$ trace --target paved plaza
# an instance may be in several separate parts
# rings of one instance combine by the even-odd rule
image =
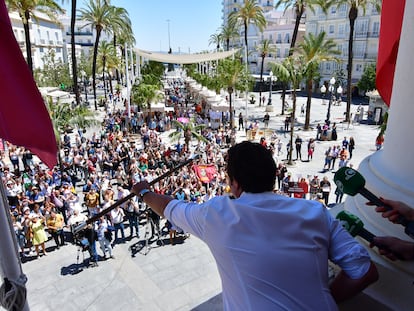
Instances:
[[[214,260],[205,244],[192,236],[175,245],[169,245],[168,235],[164,235],[164,246],[155,241],[146,248],[144,240],[136,238],[114,247],[114,259],[100,261],[98,267],[87,268],[82,265],[82,256],[89,257],[87,253],[78,250],[77,246],[69,244],[55,251],[53,240],[48,242],[49,251],[47,256],[23,263],[23,269],[28,278],[27,287],[27,298],[30,309],[35,311],[56,310],[68,311],[73,310],[155,310],[206,310],[213,311],[222,309],[220,280]],[[294,178],[317,175],[321,178],[325,175],[332,181],[334,175],[331,171],[322,172],[324,161],[324,152],[330,146],[340,144],[344,136],[355,138],[356,146],[351,163],[357,168],[360,162],[367,156],[375,151],[375,138],[378,132],[378,126],[373,125],[345,124],[339,123],[343,119],[346,103],[339,106],[331,106],[331,122],[338,122],[338,140],[334,142],[328,141],[317,141],[313,160],[309,162],[296,161],[295,165],[288,168]],[[298,110],[298,122],[296,134],[300,135],[304,142],[302,150],[305,159],[307,159],[306,144],[309,139],[316,137],[316,124],[324,121],[326,117],[327,105],[322,105],[321,99],[313,99],[312,104],[311,124],[314,129],[310,131],[304,131],[300,129],[305,117],[300,115],[300,106],[306,102],[306,98],[300,97],[297,104]],[[280,130],[283,125],[285,116],[280,116],[281,105],[280,96],[274,93],[273,99],[274,111],[270,113],[269,128],[276,130],[283,143],[282,153],[279,159],[286,159],[286,144],[289,138],[289,134],[284,135]],[[248,104],[248,115],[252,118],[262,119],[265,113],[265,106],[259,108],[257,100],[255,105]],[[362,296],[359,301],[350,302],[342,306],[341,310],[357,309],[363,303],[374,303],[366,296]],[[240,111],[244,114],[246,105],[244,99],[237,99],[235,105],[237,117]],[[246,132],[237,131],[237,142],[246,139]],[[329,202],[335,202],[335,196],[332,191]],[[141,237],[145,236],[145,226],[141,226]],[[357,105],[352,105],[352,112],[356,113]],[[388,310],[377,305],[375,310]],[[162,133],[164,140],[169,133]],[[263,121],[258,124],[263,128]],[[127,236],[130,229],[126,229]]]

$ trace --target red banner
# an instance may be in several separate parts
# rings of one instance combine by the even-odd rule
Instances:
[[[217,170],[215,166],[216,165],[210,164],[208,165],[193,165],[193,169],[195,172],[199,180],[203,182],[204,183],[208,183],[212,181],[215,177],[217,174]]]
[[[0,137],[15,145],[23,146],[29,149],[41,159],[48,167],[52,168],[57,163],[57,149],[56,140],[52,124],[48,112],[19,46],[14,36],[5,2],[0,0],[0,37],[2,41],[0,45],[0,77],[1,97],[2,101],[0,111]]]
[[[387,105],[390,106],[394,77],[396,63],[403,18],[405,5],[405,0],[383,0],[382,2],[381,19],[379,45],[378,52],[376,86],[382,98]]]

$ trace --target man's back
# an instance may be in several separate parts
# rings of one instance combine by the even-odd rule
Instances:
[[[341,239],[332,242],[331,232],[338,229],[340,238],[343,231],[339,223],[333,221],[323,206],[313,201],[295,200],[269,193],[253,194],[244,192],[239,198],[232,200],[228,197],[214,198],[198,209],[193,204],[181,214],[173,207],[174,212],[172,221],[181,225],[184,230],[198,236],[208,244],[217,262],[223,285],[223,299],[226,310],[337,310],[336,304],[330,293],[328,282],[328,254],[339,256],[348,251],[347,246],[340,245]],[[169,218],[169,208],[167,207],[165,215]],[[346,233],[347,239],[354,240]]]

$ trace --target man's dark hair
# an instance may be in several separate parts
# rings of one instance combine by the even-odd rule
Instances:
[[[238,182],[243,191],[253,193],[259,193],[269,191],[273,191],[275,182],[276,172],[276,165],[273,159],[271,152],[263,146],[258,143],[254,143],[246,141],[229,148],[227,156],[227,171],[230,181],[235,180]]]

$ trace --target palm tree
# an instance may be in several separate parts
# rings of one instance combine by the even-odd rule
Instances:
[[[258,48],[262,61],[261,63],[260,78],[259,98],[259,99],[263,98],[262,97],[263,75],[264,67],[264,60],[266,56],[274,52],[275,52],[275,48],[271,46],[269,39],[264,39],[260,46]],[[259,106],[261,106],[261,101],[260,99],[259,101]]]
[[[305,67],[305,74],[307,94],[306,114],[305,121],[304,129],[307,130],[309,129],[310,119],[310,114],[312,94],[312,88],[314,79],[319,76],[319,65],[322,61],[326,61],[335,59],[334,55],[340,53],[336,48],[335,42],[331,39],[326,39],[326,32],[322,32],[315,36],[311,33],[304,37],[304,41],[299,45],[298,53],[299,53],[304,57]]]
[[[216,46],[216,50],[219,51],[221,42],[222,42],[222,38],[220,33],[215,33],[211,35],[210,34],[209,45],[212,44],[214,44]]]
[[[121,20],[125,21],[121,24],[117,23],[110,25],[109,29],[113,36],[113,44],[114,48],[119,47],[121,51],[122,59],[120,63],[122,65],[125,58],[125,45],[135,45],[135,38],[133,34],[131,22],[127,12],[124,8],[112,7],[113,11],[112,14],[116,16],[123,16]],[[120,77],[119,70],[117,67],[116,71],[116,75],[118,83],[120,83]],[[124,67],[121,68],[124,69]]]
[[[262,7],[258,4],[256,0],[245,0],[243,4],[236,4],[237,10],[230,13],[229,18],[229,23],[233,25],[238,25],[242,24],[244,29],[244,38],[246,50],[248,51],[248,45],[247,34],[248,26],[251,24],[255,24],[258,28],[261,33],[265,27],[267,23],[263,13]],[[246,62],[248,65],[248,57],[246,54]]]
[[[116,57],[115,50],[112,44],[106,41],[104,41],[100,43],[98,50],[98,58],[100,67],[102,70],[102,78],[104,85],[104,96],[106,100],[105,74],[105,72],[107,65],[107,59]]]
[[[114,7],[109,4],[109,1],[97,0],[89,0],[87,7],[80,10],[80,19],[86,21],[85,27],[90,26],[94,27],[96,32],[96,36],[94,46],[92,69],[92,76],[94,96],[95,106],[95,110],[97,110],[96,89],[96,66],[99,42],[102,31],[111,32],[111,30],[119,26],[121,29],[125,22],[125,18],[127,17],[127,13],[124,9],[124,14],[118,15],[114,13],[118,12]]]
[[[348,48],[348,61],[347,68],[348,72],[347,77],[347,106],[346,111],[345,122],[349,122],[350,118],[350,111],[352,99],[352,80],[353,58],[353,46],[354,34],[355,22],[357,18],[359,13],[359,9],[363,9],[363,13],[365,16],[366,9],[368,4],[372,4],[379,12],[381,9],[381,0],[336,0],[338,1],[330,0],[328,5],[336,5],[338,8],[342,5],[348,5],[349,9],[348,15],[350,27],[349,31]]]
[[[220,30],[221,37],[223,41],[226,45],[226,50],[229,51],[230,43],[231,40],[233,40],[239,36],[239,34],[235,26],[236,25],[230,24],[232,23],[227,23],[227,24],[221,27],[221,32]]]
[[[230,121],[230,126],[232,130],[234,126],[233,121],[233,116],[232,95],[237,84],[241,82],[244,85],[243,81],[246,75],[244,67],[237,59],[231,60],[233,59],[223,59],[219,64],[217,70],[217,78],[220,82],[223,87],[226,87],[229,94],[229,99]]]
[[[278,0],[275,6],[276,9],[280,7],[284,7],[284,13],[289,9],[293,8],[296,16],[295,21],[295,25],[292,36],[289,55],[293,55],[293,49],[296,45],[297,37],[301,20],[308,7],[313,13],[316,5],[318,5],[326,12],[327,7],[323,4],[327,1],[325,0]]]
[[[293,101],[291,117],[290,143],[290,147],[288,157],[288,164],[293,166],[292,156],[293,146],[293,142],[296,108],[296,89],[298,89],[303,78],[304,71],[304,61],[302,56],[298,55],[292,55],[287,58],[281,63],[275,63],[271,64],[272,71],[279,77],[285,81],[289,81],[292,85],[292,99]]]
[[[295,20],[295,26],[293,32],[291,41],[290,46],[289,56],[292,55],[296,44],[297,38],[298,33],[301,20],[308,7],[313,13],[316,5],[320,6],[325,13],[328,7],[324,3],[328,0],[277,0],[279,1],[275,4],[275,8],[284,7],[284,13],[289,9],[294,9],[296,17]],[[282,83],[282,115],[284,115],[285,100],[286,94],[287,84],[279,79]]]
[[[208,140],[204,137],[201,134],[202,129],[205,128],[205,124],[196,124],[194,120],[190,120],[187,122],[182,122],[175,120],[171,122],[175,125],[176,129],[175,131],[170,133],[169,137],[173,141],[177,141],[178,144],[179,142],[183,132],[184,134],[184,138],[187,149],[188,151],[190,146],[189,145],[192,138],[194,138],[199,142],[207,142]]]
[[[131,96],[132,102],[136,103],[141,108],[148,109],[147,121],[148,124],[151,120],[151,103],[156,102],[163,99],[164,96],[160,89],[159,85],[141,83],[137,85],[133,85],[131,92]]]
[[[29,22],[31,17],[36,18],[34,11],[46,14],[52,21],[57,21],[56,16],[59,13],[63,13],[62,9],[55,1],[51,0],[24,0],[26,1],[18,0],[6,0],[7,5],[9,11],[16,11],[19,15],[22,21],[25,35],[26,51],[26,57],[29,68],[33,75],[33,64]]]

